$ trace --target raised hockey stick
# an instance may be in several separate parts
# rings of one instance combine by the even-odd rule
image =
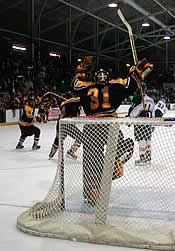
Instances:
[[[134,64],[136,65],[138,63],[138,59],[136,51],[135,43],[133,34],[132,29],[130,25],[126,20],[120,9],[118,7],[117,12],[117,13],[123,23],[126,27],[128,31],[129,35],[130,42],[133,56]],[[144,109],[145,110],[144,98],[143,93],[142,87],[140,83],[140,92],[142,97],[142,101]]]
[[[132,29],[128,22],[127,22],[120,9],[118,7],[117,11],[117,15],[118,14],[120,18],[123,23],[127,28],[129,35],[130,42],[133,56],[134,64],[137,64],[138,62],[137,54],[136,51],[134,39]]]

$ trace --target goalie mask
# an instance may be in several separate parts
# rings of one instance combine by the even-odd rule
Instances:
[[[108,72],[102,69],[101,69],[95,73],[95,80],[96,84],[100,84],[105,85],[107,82],[108,84],[108,74],[109,76]]]

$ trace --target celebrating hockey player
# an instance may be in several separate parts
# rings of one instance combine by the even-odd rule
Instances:
[[[155,104],[153,99],[146,94],[146,87],[145,83],[142,82],[142,88],[144,92],[144,103],[141,95],[135,96],[133,100],[133,103],[129,111],[129,116],[132,117],[148,117],[146,118],[162,117],[167,111],[166,105],[164,100],[159,100],[157,104]],[[154,131],[154,127],[150,125],[135,125],[134,128],[134,133],[136,141],[138,141],[139,147],[139,156],[140,158],[134,163],[139,166],[147,165],[151,163],[151,144],[152,132]]]
[[[152,71],[152,65],[145,59],[139,61],[137,65],[130,67],[129,76],[124,79],[120,78],[109,80],[108,75],[106,71],[101,70],[95,74],[95,81],[91,78],[94,67],[94,58],[90,56],[84,58],[83,62],[77,67],[75,76],[72,83],[73,84],[73,88],[77,96],[80,96],[80,102],[87,116],[102,117],[116,117],[116,110],[120,105],[123,100],[133,94],[137,89],[141,89],[140,81],[145,79],[148,74]],[[104,160],[104,147],[107,141],[108,133],[108,126],[102,124],[95,126],[89,125],[85,125],[84,130],[83,159],[83,171],[84,193],[84,198],[91,204],[95,203],[99,191]]]
[[[60,108],[61,113],[57,122],[56,131],[56,136],[53,144],[52,145],[51,150],[49,155],[49,159],[53,158],[53,157],[57,151],[59,143],[59,120],[60,118],[69,117],[76,117],[80,115],[80,98],[78,97],[73,97],[69,99],[68,100],[61,103]],[[65,134],[65,138],[67,134],[73,138],[76,139],[74,143],[71,148],[67,151],[67,155],[66,156],[70,158],[75,160],[77,159],[77,155],[75,153],[78,149],[80,147],[81,141],[81,133],[77,127],[76,129],[76,127],[72,125],[66,128],[65,129],[66,133]]]
[[[134,128],[134,132],[135,140],[138,141],[139,147],[139,157],[140,157],[135,163],[136,165],[149,164],[151,160],[151,146],[152,126],[150,125],[135,125]],[[142,82],[143,97],[139,94],[133,98],[133,103],[129,111],[129,116],[137,118],[138,117],[153,117],[154,105],[154,100],[146,94],[146,87],[145,83]]]
[[[32,123],[34,123],[35,101],[34,100],[34,97],[31,95],[29,95],[28,98],[27,103],[25,104],[21,118],[19,122],[19,129],[20,127],[21,135],[19,141],[16,147],[16,149],[20,149],[24,148],[23,144],[25,140],[28,136],[30,136],[34,135],[34,142],[32,148],[33,150],[37,150],[41,147],[38,144],[40,136],[40,129]]]

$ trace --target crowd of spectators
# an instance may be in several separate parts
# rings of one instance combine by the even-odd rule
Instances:
[[[70,85],[72,78],[72,67],[66,64],[66,59],[64,58],[51,57],[43,62],[40,60],[36,60],[36,62],[29,63],[26,59],[25,55],[17,53],[10,52],[6,57],[0,57],[0,109],[12,109],[12,106],[14,106],[14,99],[16,103],[16,101],[20,96],[24,96],[28,91],[33,92],[36,97],[41,97],[45,93],[49,91],[55,92],[61,94],[63,97],[66,91],[70,90]],[[147,83],[147,88],[155,101],[159,100],[160,96],[164,95],[166,101],[170,103],[175,101],[175,88],[170,86],[166,88],[163,87],[163,82],[175,82],[175,67],[171,65],[168,76],[161,68],[156,69],[156,70],[149,79]],[[132,97],[128,98],[130,99],[125,100],[125,103],[132,103]]]
[[[24,54],[15,54],[11,52],[5,57],[0,57],[0,108],[4,107],[7,109],[11,109],[11,105],[14,99],[19,96],[24,95],[28,92],[34,92],[36,97],[41,96],[45,93],[49,91],[60,93],[64,94],[70,87],[71,76],[71,72],[70,67],[66,65],[64,59],[56,58],[49,58],[43,63],[39,60],[35,61],[37,62],[29,63]]]

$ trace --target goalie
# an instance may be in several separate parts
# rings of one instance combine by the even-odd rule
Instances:
[[[146,59],[139,61],[137,65],[131,67],[128,77],[124,79],[120,78],[109,80],[109,76],[107,72],[102,69],[95,74],[95,82],[92,77],[94,69],[94,57],[90,56],[84,58],[83,62],[77,67],[75,76],[72,83],[74,91],[80,98],[80,102],[87,116],[96,117],[116,117],[116,109],[119,107],[123,100],[133,94],[137,89],[141,89],[140,81],[145,79],[148,74],[152,71],[152,67],[150,63],[148,63]],[[98,124],[93,126],[88,124],[84,126],[83,135],[84,140],[83,145],[83,174],[84,198],[91,204],[95,204],[99,192],[104,162],[104,147],[107,142],[109,127],[103,124]],[[115,160],[118,161],[119,157]],[[130,142],[132,146],[134,144]],[[132,155],[132,150],[130,154]]]

